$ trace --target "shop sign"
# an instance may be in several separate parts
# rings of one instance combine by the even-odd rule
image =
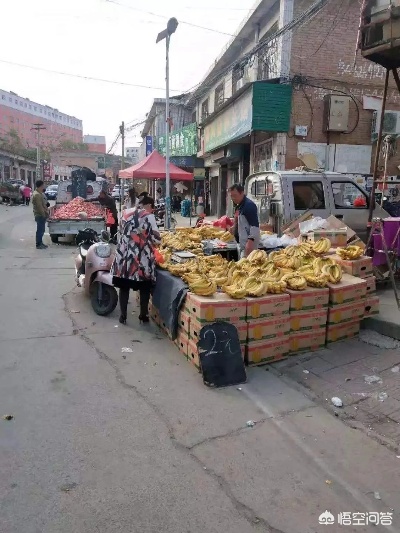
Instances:
[[[209,124],[205,126],[204,133],[204,148],[207,153],[227,144],[232,141],[244,136],[251,131],[252,123],[252,91],[251,89],[239,98],[230,106],[220,114]]]
[[[205,169],[203,168],[194,168],[193,170],[194,180],[201,180],[205,178]]]
[[[170,143],[170,156],[192,156],[197,154],[197,123],[192,123],[178,130],[171,132],[169,137]],[[158,150],[161,155],[166,156],[166,135],[158,137]]]
[[[146,136],[146,157],[150,155],[153,151],[153,137],[151,136]]]

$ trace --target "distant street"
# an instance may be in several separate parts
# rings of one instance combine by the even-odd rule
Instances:
[[[353,429],[311,398],[287,377],[280,377],[277,370],[261,367],[248,371],[248,385],[217,390],[207,389],[195,369],[153,325],[140,327],[135,299],[132,294],[127,327],[119,326],[116,313],[104,319],[95,315],[80,289],[74,287],[73,246],[52,246],[47,250],[34,249],[34,224],[31,208],[0,206],[0,406],[0,533],[249,533],[253,532],[294,533],[400,531],[400,500],[399,459],[394,451],[368,436],[362,429]],[[338,512],[390,512],[394,511],[393,526],[338,526]],[[318,518],[327,510],[335,516],[335,526],[319,525]],[[11,421],[1,418],[8,414],[15,416]],[[253,428],[246,427],[250,420],[257,422]]]

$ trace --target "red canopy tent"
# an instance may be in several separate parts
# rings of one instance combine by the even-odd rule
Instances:
[[[146,179],[150,180],[155,179],[166,179],[166,159],[158,152],[155,149],[152,153],[139,163],[126,169],[119,171],[119,178],[124,179]],[[183,170],[170,162],[170,177],[172,180],[187,181],[193,181],[193,174]]]

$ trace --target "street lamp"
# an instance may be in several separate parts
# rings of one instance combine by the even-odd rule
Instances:
[[[166,198],[165,229],[170,229],[171,217],[171,208],[170,185],[170,127],[169,104],[169,49],[171,36],[176,30],[178,26],[178,22],[176,18],[171,18],[167,24],[167,28],[158,34],[156,42],[157,43],[165,39],[166,41],[166,121],[167,125],[166,146]]]

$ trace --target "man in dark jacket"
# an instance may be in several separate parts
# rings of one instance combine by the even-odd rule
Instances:
[[[243,186],[239,184],[234,184],[230,189],[231,198],[236,207],[235,218],[235,225],[233,229],[234,234],[239,243],[241,257],[247,257],[253,250],[257,250],[260,242],[260,231],[258,213],[257,207],[255,203],[245,196]]]
[[[115,236],[118,230],[118,214],[115,201],[112,197],[102,190],[99,195],[98,200],[100,204],[108,209],[111,213],[114,220],[114,224],[110,226],[110,231],[111,237]]]

